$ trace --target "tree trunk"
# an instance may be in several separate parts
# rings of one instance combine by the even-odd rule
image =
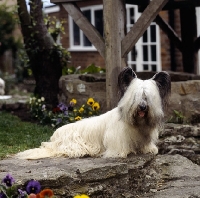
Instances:
[[[57,105],[58,104],[57,95],[59,91],[59,80],[62,74],[62,69],[60,64],[59,63],[60,61],[56,50],[43,50],[34,55],[33,60],[31,60],[32,64],[32,68],[35,79],[36,80],[35,95],[42,96],[46,99],[47,104],[51,107],[53,107]]]
[[[25,47],[27,53],[30,60],[31,69],[32,69],[34,77],[36,81],[35,94],[40,97],[44,97],[48,106],[51,107],[57,105],[58,101],[57,95],[59,91],[59,79],[62,75],[62,71],[60,55],[55,47],[55,42],[52,37],[48,32],[48,30],[44,22],[42,10],[42,4],[41,0],[32,0],[30,7],[30,16],[27,10],[25,0],[18,0],[18,11],[21,23],[21,26],[24,39]]]

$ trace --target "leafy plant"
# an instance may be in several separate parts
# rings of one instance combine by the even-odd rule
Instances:
[[[21,49],[18,49],[16,57],[16,62],[15,69],[16,75],[18,82],[22,82],[25,78],[28,78],[33,76],[32,70],[30,66],[30,61],[26,52],[24,48],[19,48]]]
[[[185,116],[183,116],[182,112],[176,111],[178,110],[173,110],[174,114],[175,115],[171,116],[169,120],[167,121],[169,122],[173,122],[171,123],[175,122],[173,123],[178,123],[182,124],[184,121]]]
[[[61,103],[51,110],[48,110],[45,103],[45,100],[42,96],[41,98],[32,97],[29,102],[30,108],[30,112],[33,117],[40,121],[41,124],[49,124],[54,127],[58,127],[63,125],[66,124],[72,123],[79,120],[93,116],[98,115],[99,115],[100,111],[100,106],[98,102],[96,102],[93,98],[89,98],[86,103],[81,105],[81,106],[77,105],[77,103],[76,99],[72,99],[69,103],[68,105]]]
[[[64,25],[66,21],[64,20],[58,21],[58,19],[54,16],[55,17],[44,16],[44,20],[47,27],[48,27],[48,31],[53,38],[56,43],[54,45],[52,49],[49,54],[49,60],[50,58],[53,62],[53,59],[58,56],[60,60],[63,72],[61,73],[65,74],[65,71],[68,66],[68,62],[70,58],[70,53],[58,42],[58,38],[61,33],[64,34]],[[33,73],[30,65],[30,61],[27,54],[26,50],[22,47],[17,51],[16,71],[18,80],[21,81],[25,78],[32,77],[33,77]],[[32,48],[32,45],[36,42],[35,39],[34,35],[38,34],[39,33],[33,31],[29,40],[29,45],[27,45],[31,47],[27,47],[27,51],[32,53],[33,55],[37,53],[39,49],[35,48]],[[33,27],[34,25],[37,22],[33,22]]]
[[[82,74],[87,74],[90,73],[88,74],[97,73],[105,73],[105,69],[95,65],[96,64],[92,64],[90,65],[86,68],[82,70],[81,71]]]
[[[182,113],[183,112],[180,112],[176,110],[174,110],[176,121],[177,119],[177,123],[183,123],[184,117]]]
[[[1,4],[3,5],[0,5],[0,22],[1,20],[0,27],[0,55],[1,55],[6,51],[10,49],[14,51],[16,51],[21,45],[21,44],[20,40],[15,40],[14,36],[12,34],[15,28],[15,27],[17,20],[16,16],[14,13],[16,8],[15,7],[7,6],[5,4]]]
[[[106,71],[105,69],[99,66],[96,66],[93,62],[92,64],[88,66],[84,69],[81,70],[81,66],[75,67],[74,66],[68,67],[63,68],[63,75],[74,74],[88,74],[101,73],[105,73]]]

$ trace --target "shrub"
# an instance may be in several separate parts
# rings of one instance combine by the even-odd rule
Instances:
[[[106,71],[105,69],[99,66],[96,66],[93,62],[92,64],[87,66],[85,69],[81,69],[81,66],[75,67],[73,66],[69,67],[67,66],[63,68],[62,73],[63,75],[74,74],[88,74],[101,73],[105,73]]]

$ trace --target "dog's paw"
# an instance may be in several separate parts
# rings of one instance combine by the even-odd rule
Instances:
[[[126,158],[127,157],[127,153],[121,152],[116,152],[107,150],[107,151],[104,152],[102,156],[104,158]]]
[[[152,143],[150,144],[147,146],[146,145],[142,151],[144,154],[151,153],[155,155],[158,154],[158,149],[156,145]]]

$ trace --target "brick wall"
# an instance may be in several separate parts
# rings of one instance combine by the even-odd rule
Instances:
[[[71,63],[70,63],[71,65],[76,67],[78,66],[82,66],[82,68],[84,68],[93,63],[97,66],[105,67],[105,63],[104,60],[98,52],[78,52],[80,53],[75,52],[71,52]]]
[[[160,29],[160,34],[161,50],[161,59],[162,69],[165,70],[170,70],[171,65],[170,54],[170,43],[168,38],[166,34],[161,30]],[[164,11],[163,10],[160,14],[160,15],[164,21],[168,22],[168,12]]]
[[[160,29],[161,37],[161,55],[162,69],[165,70],[171,70],[171,62],[170,51],[172,46],[170,46],[170,41],[167,35],[161,30]],[[174,50],[174,60],[176,68],[176,71],[183,71],[182,59],[182,55],[180,51],[175,47]],[[180,18],[179,10],[174,10],[174,29],[175,31],[181,39],[181,35]],[[162,11],[160,14],[161,17],[168,23],[169,23],[169,16],[168,11]]]

